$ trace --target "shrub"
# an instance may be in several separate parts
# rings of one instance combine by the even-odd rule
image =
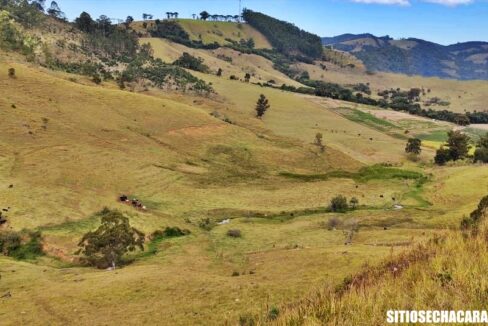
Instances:
[[[236,229],[231,229],[227,231],[227,235],[230,237],[236,238],[240,238],[242,235],[240,230]]]
[[[350,200],[350,202],[349,202],[351,207],[353,208],[351,209],[356,209],[359,203],[359,201],[356,197],[352,197]]]
[[[192,232],[186,229],[181,229],[178,227],[167,227],[163,230],[158,230],[154,231],[151,235],[151,239],[159,239],[167,237],[179,237],[188,235]]]
[[[345,212],[349,208],[347,200],[347,198],[341,195],[338,195],[331,200],[330,205],[329,207],[331,211],[336,212]]]
[[[4,255],[12,257],[19,260],[29,259],[33,259],[39,256],[43,255],[42,244],[42,237],[41,233],[37,231],[38,232],[25,232],[21,233],[17,232],[6,232],[0,234],[0,250]]]
[[[342,224],[342,221],[337,217],[332,217],[328,219],[326,223],[325,221],[325,226],[328,230],[332,230],[338,227]]]
[[[268,320],[274,320],[278,318],[280,312],[278,308],[276,306],[272,306],[268,312],[267,316]]]
[[[101,84],[102,80],[99,75],[96,74],[92,76],[92,81],[96,84],[98,85]]]
[[[173,64],[181,67],[205,73],[209,71],[209,67],[204,64],[203,63],[203,59],[195,57],[186,52],[184,52],[180,57],[180,58],[173,62]]]
[[[9,68],[8,71],[8,76],[11,78],[15,78],[16,76],[16,70],[13,68]]]
[[[447,162],[451,160],[450,151],[449,149],[442,147],[436,151],[436,156],[435,154],[434,160],[436,164],[441,166],[446,164]]]
[[[213,223],[209,218],[204,218],[199,221],[199,227],[205,230],[210,231],[215,225],[214,221]]]

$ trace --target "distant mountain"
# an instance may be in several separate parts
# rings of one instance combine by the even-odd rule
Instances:
[[[450,78],[467,80],[472,79],[481,79],[488,80],[488,42],[466,42],[446,46],[414,38],[396,40],[388,36],[378,37],[371,34],[344,34],[333,37],[323,37],[322,41],[324,45],[330,45],[339,50],[346,51],[354,55],[363,62],[368,69],[374,71],[384,71],[433,77]]]

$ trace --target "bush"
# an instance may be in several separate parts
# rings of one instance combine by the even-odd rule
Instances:
[[[280,312],[278,308],[276,306],[272,306],[269,311],[267,316],[270,321],[274,320],[278,318]]]
[[[96,84],[98,85],[102,83],[102,80],[99,75],[93,75],[92,77],[92,81]]]
[[[9,68],[8,71],[8,76],[11,78],[15,78],[16,76],[16,70],[13,68]]]
[[[199,221],[199,227],[207,231],[210,231],[215,225],[215,223],[208,218],[204,218]]]
[[[12,257],[19,260],[29,259],[33,259],[39,256],[43,255],[42,244],[42,236],[40,232],[25,232],[21,233],[17,232],[5,232],[0,234],[0,250],[4,255]]]
[[[436,151],[436,156],[435,154],[434,160],[436,164],[441,166],[446,164],[447,162],[451,160],[450,150],[446,148],[442,147]]]
[[[341,195],[338,195],[331,200],[330,205],[329,207],[331,211],[336,212],[343,212],[347,211],[349,207],[348,203],[347,198]]]
[[[195,57],[186,52],[184,52],[180,57],[180,58],[173,62],[173,64],[181,67],[201,72],[208,73],[209,69],[207,65],[203,64],[203,59]]]
[[[236,238],[240,238],[242,235],[241,236],[241,231],[237,229],[231,229],[227,231],[227,235],[230,237]]]
[[[332,230],[337,228],[338,227],[342,224],[342,221],[337,217],[330,217],[326,223],[325,221],[325,226],[328,230]]]
[[[179,237],[188,235],[192,232],[186,229],[181,229],[178,227],[167,227],[163,230],[158,230],[154,231],[151,235],[151,239],[159,239],[167,237]]]

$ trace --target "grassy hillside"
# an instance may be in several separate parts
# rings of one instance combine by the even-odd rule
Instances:
[[[211,50],[194,49],[162,39],[140,37],[139,44],[151,43],[153,49],[139,47],[129,63],[116,56],[109,61],[87,48],[80,56],[72,43],[80,45],[84,33],[70,33],[68,26],[60,23],[43,32],[40,26],[35,32],[43,36],[51,54],[72,64],[94,59],[114,75],[99,82],[82,71],[29,62],[20,53],[0,52],[0,209],[7,222],[0,226],[0,236],[13,232],[40,231],[43,257],[0,257],[0,316],[7,325],[32,324],[157,324],[186,325],[190,324],[233,325],[280,309],[279,318],[301,321],[293,307],[284,310],[286,303],[297,302],[325,284],[335,287],[347,276],[410,249],[451,228],[457,228],[463,215],[469,213],[488,188],[488,168],[459,161],[440,168],[431,164],[435,149],[453,125],[366,105],[289,92],[259,84],[273,79],[275,84],[302,85],[276,69],[273,60],[227,48]],[[98,228],[103,207],[120,210],[133,226],[146,233],[145,251],[126,254],[125,263],[112,272],[82,265],[76,252],[81,236]],[[201,58],[211,71],[205,73],[179,68],[163,82],[165,87],[154,87],[162,70],[143,70],[146,64],[160,61],[140,59],[151,54],[169,64],[186,52]],[[208,83],[215,92],[199,93],[175,84],[174,77],[190,74]],[[415,135],[431,141],[416,160],[409,160],[404,151],[407,138]],[[329,208],[331,200],[340,194],[360,201],[355,207],[340,213]],[[188,228],[190,235],[152,239],[151,234],[167,227]],[[139,210],[117,201],[121,193],[141,200],[148,210]],[[256,118],[256,102],[262,93],[269,100],[270,108],[261,119]],[[349,57],[335,57],[329,52],[329,59],[335,58],[338,80],[348,68]],[[300,66],[312,70],[333,71],[330,61]],[[309,310],[319,324],[321,302]],[[228,236],[230,230],[240,230],[241,237]],[[316,145],[317,134],[321,134],[323,147]],[[65,38],[69,41],[63,48],[58,41]],[[245,72],[251,75],[250,82],[243,81]],[[218,68],[224,69],[221,77],[215,75]],[[8,76],[11,68],[15,69],[15,76]],[[121,84],[122,77],[132,80]],[[156,78],[135,78],[140,75]]]
[[[249,313],[259,313],[267,305],[277,305],[288,300],[297,300],[323,281],[338,282],[346,273],[359,270],[366,260],[373,264],[390,254],[391,245],[403,247],[429,236],[431,228],[444,222],[428,225],[438,208],[420,214],[414,208],[422,204],[414,193],[415,183],[395,179],[358,181],[351,177],[304,178],[339,169],[357,170],[360,166],[351,156],[362,161],[403,160],[401,142],[389,137],[370,127],[357,124],[334,111],[335,102],[315,103],[309,98],[204,74],[197,74],[213,83],[219,95],[216,99],[194,98],[176,93],[149,92],[145,95],[118,90],[108,83],[104,87],[83,85],[83,77],[45,71],[10,61],[1,65],[0,70],[16,67],[17,79],[1,78],[3,122],[0,142],[2,149],[1,189],[2,206],[10,206],[7,228],[15,230],[25,228],[41,230],[47,256],[34,262],[23,262],[1,258],[2,293],[9,291],[13,297],[5,302],[8,309],[4,317],[13,324],[35,322],[60,323],[72,321],[75,308],[77,320],[83,323],[154,322],[163,314],[172,324],[232,322]],[[156,244],[156,254],[135,255],[136,262],[113,273],[78,266],[72,261],[78,238],[99,223],[93,214],[104,206],[122,209],[133,225],[148,233],[166,226],[178,226],[190,229],[193,235]],[[365,209],[338,216],[323,210],[329,200],[338,193],[358,197]],[[360,221],[361,229],[351,245],[345,248],[343,230],[329,231],[323,226],[334,215],[344,221]],[[261,122],[253,117],[253,103],[261,91],[268,96],[273,107]],[[148,212],[135,211],[115,201],[120,192],[136,196],[149,206]],[[231,217],[231,223],[206,231],[197,227],[203,216],[215,221]],[[320,155],[311,143],[317,130],[324,133],[327,154]],[[391,210],[392,197],[402,198],[402,204],[413,207],[400,211]],[[208,115],[216,109],[236,123],[232,125]],[[351,134],[340,135],[331,129],[342,129],[366,134],[364,141]],[[227,238],[226,233],[229,228],[239,228],[244,236],[240,239]],[[368,142],[368,134],[385,142]],[[283,176],[281,172],[296,173],[299,178]],[[135,312],[128,316],[116,312],[129,310]],[[461,194],[460,200],[471,201]],[[46,275],[39,281],[38,273]]]
[[[195,49],[163,39],[155,38],[141,38],[139,43],[150,43],[154,51],[154,56],[168,62],[172,62],[179,58],[185,52],[192,54],[193,56],[202,58],[207,66],[211,67],[213,73],[215,74],[219,68],[221,68],[223,78],[228,78],[233,75],[242,80],[247,72],[251,75],[251,82],[259,83],[263,83],[274,80],[277,85],[285,84],[296,85],[301,85],[273,68],[273,63],[269,60],[259,55],[241,53],[228,48],[221,48],[214,50],[207,50]]]
[[[188,34],[192,41],[201,41],[205,44],[217,43],[221,45],[231,44],[228,40],[238,42],[242,39],[247,40],[251,38],[254,40],[256,49],[270,49],[271,46],[267,39],[260,33],[248,24],[244,24],[229,22],[208,21],[188,19],[178,19],[176,21]],[[147,34],[147,29],[154,27],[154,21],[145,21],[148,27],[143,29],[143,22],[138,21],[131,24],[132,28],[143,35]]]
[[[281,311],[279,318],[268,324],[284,325],[334,325],[369,324],[386,325],[386,311],[407,309],[412,310],[467,310],[484,310],[487,304],[486,296],[480,295],[480,291],[485,291],[487,278],[484,272],[488,265],[486,257],[486,245],[487,223],[483,220],[476,233],[455,231],[440,233],[431,240],[397,257],[389,259],[377,267],[367,267],[359,274],[344,280],[340,286],[327,288],[299,303],[288,307]],[[262,324],[267,324],[270,319],[264,316]],[[486,209],[481,218],[486,219]]]
[[[259,32],[248,24],[242,24],[230,22],[213,22],[200,20],[182,19],[177,22],[189,33],[191,40],[202,40],[204,44],[208,44],[216,42],[220,44],[226,44],[230,43],[225,39],[229,39],[238,42],[242,39],[248,40],[250,37],[254,40],[256,48],[261,49],[261,48],[268,49],[272,48],[269,41]]]
[[[488,82],[484,81],[468,81],[448,80],[436,78],[429,78],[418,76],[408,76],[399,74],[379,72],[371,73],[367,73],[361,69],[342,67],[330,62],[324,62],[327,70],[321,69],[321,67],[302,63],[297,65],[298,69],[306,71],[310,74],[311,79],[323,80],[329,82],[334,82],[345,85],[350,84],[364,83],[365,84],[369,83],[373,95],[377,94],[378,92],[392,88],[400,88],[406,90],[413,88],[423,88],[427,91],[426,95],[421,98],[422,103],[432,98],[437,97],[450,103],[446,106],[434,105],[428,107],[439,111],[445,109],[461,113],[468,111],[485,111],[487,108],[484,101],[484,95],[488,90]]]

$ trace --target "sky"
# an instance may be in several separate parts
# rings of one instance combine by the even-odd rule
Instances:
[[[380,36],[388,35],[394,38],[414,37],[446,45],[469,41],[488,41],[488,0],[242,0],[242,8],[249,8],[292,23],[301,28],[321,36],[334,36],[346,33],[370,33]],[[56,0],[71,21],[83,11],[90,13],[94,19],[104,14],[112,18],[124,19],[129,15],[141,20],[143,13],[153,14],[158,18],[163,18],[166,11],[179,12],[180,18],[191,18],[192,14],[206,10],[212,14],[236,15],[239,11],[239,0]]]

